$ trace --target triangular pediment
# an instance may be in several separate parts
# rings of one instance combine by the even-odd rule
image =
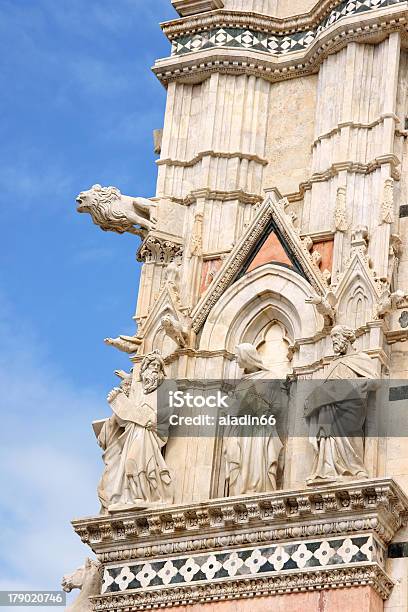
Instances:
[[[157,323],[164,314],[170,314],[181,323],[184,323],[186,315],[181,307],[179,296],[172,286],[166,284],[161,290],[155,301],[153,306],[144,321],[140,331],[141,336],[144,338],[157,326]]]
[[[223,263],[210,286],[203,295],[192,313],[194,331],[198,332],[213,307],[227,288],[237,280],[257,267],[266,263],[273,263],[291,268],[306,279],[317,294],[325,295],[327,288],[327,281],[309,251],[307,243],[301,239],[293,223],[293,219],[285,210],[287,202],[276,189],[272,189],[268,194],[242,237],[236,244],[231,252]]]

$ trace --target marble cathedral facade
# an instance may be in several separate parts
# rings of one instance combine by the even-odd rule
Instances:
[[[236,360],[237,346],[253,346],[265,371],[290,381],[286,408],[287,434],[283,435],[274,485],[257,491],[242,488],[232,496],[225,467],[225,442],[218,436],[170,436],[159,443],[148,425],[129,435],[136,449],[124,468],[126,476],[140,458],[140,448],[150,445],[164,489],[154,503],[132,504],[132,487],[127,498],[114,496],[109,478],[102,486],[102,515],[73,521],[75,531],[97,556],[102,582],[88,602],[96,611],[164,609],[176,607],[190,611],[322,611],[408,612],[408,437],[366,435],[362,447],[364,470],[309,483],[316,457],[308,437],[303,395],[296,390],[301,381],[323,378],[333,360],[333,329],[348,326],[356,354],[377,380],[391,380],[390,392],[382,403],[368,403],[364,429],[366,433],[381,415],[394,423],[407,417],[408,387],[392,388],[392,381],[408,379],[408,1],[397,0],[171,0],[180,17],[161,26],[171,45],[171,55],[156,62],[152,70],[168,92],[163,128],[156,133],[158,175],[156,195],[149,200],[124,196],[116,189],[96,186],[78,196],[78,207],[105,230],[134,232],[143,238],[137,257],[143,263],[136,310],[137,334],[106,340],[129,355],[133,374],[122,381],[132,390],[114,392],[108,400],[118,420],[93,425],[105,453],[119,456],[125,447],[110,445],[118,426],[122,436],[142,384],[147,399],[151,375],[173,379],[236,379],[242,376],[242,364]]]

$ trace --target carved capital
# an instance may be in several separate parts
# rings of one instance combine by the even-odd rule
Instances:
[[[183,250],[183,246],[180,244],[158,236],[153,235],[149,235],[142,244],[137,255],[137,260],[146,263],[167,264],[182,256]]]

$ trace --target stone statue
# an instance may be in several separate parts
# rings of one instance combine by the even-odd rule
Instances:
[[[308,423],[310,440],[315,453],[315,457],[311,475],[307,484],[317,484],[347,478],[364,478],[368,476],[364,463],[364,434],[363,430],[367,412],[368,393],[377,388],[378,384],[372,380],[378,378],[374,363],[366,353],[353,351],[352,346],[356,338],[353,329],[343,325],[338,325],[332,329],[331,335],[335,356],[325,372],[324,381],[316,387],[308,397],[305,404],[305,416]]]
[[[132,376],[128,375],[121,384],[110,392],[107,398],[114,414],[107,420],[94,422],[94,430],[100,445],[104,451],[105,469],[98,488],[98,493],[101,504],[101,513],[106,514],[110,512],[159,506],[173,501],[173,487],[171,475],[162,455],[161,450],[168,440],[157,432],[157,390],[164,380],[165,376],[164,362],[158,350],[145,356],[141,364],[140,381],[132,387]]]
[[[187,348],[189,341],[189,328],[170,314],[166,313],[161,319],[161,324],[167,336],[168,336],[181,348]]]
[[[89,597],[101,594],[102,572],[102,567],[100,563],[87,558],[85,564],[74,571],[71,575],[67,575],[63,577],[61,585],[63,590],[68,593],[75,589],[80,589],[81,592],[72,605],[65,607],[66,612],[91,612],[92,608]]]
[[[121,351],[129,354],[133,354],[137,353],[142,343],[142,338],[135,336],[131,336],[121,335],[116,338],[105,338],[104,343],[117,349]]]
[[[245,494],[266,492],[276,490],[276,480],[279,456],[283,446],[276,429],[275,425],[269,422],[265,425],[244,426],[240,425],[233,426],[225,440],[226,476],[229,483],[229,495],[233,496]],[[280,382],[274,379],[273,374],[263,364],[259,354],[252,344],[239,344],[236,349],[238,366],[244,370],[244,374],[235,391],[237,416],[250,413],[254,416],[261,416],[272,417],[278,414],[281,407]]]
[[[328,291],[325,296],[313,295],[309,296],[304,302],[315,305],[318,312],[320,314],[324,317],[325,326],[331,326],[334,324],[336,317],[336,309],[337,299],[332,291]]]
[[[102,230],[115,232],[121,234],[127,232],[140,236],[144,236],[147,231],[153,229],[155,223],[152,219],[152,211],[156,209],[156,204],[150,200],[138,197],[132,197],[121,194],[120,190],[112,186],[106,187],[96,184],[91,189],[81,192],[76,199],[78,212],[90,214],[94,223],[99,226]]]
[[[388,314],[396,310],[405,303],[407,296],[407,292],[399,289],[393,292],[390,290],[388,285],[384,284],[381,294],[377,303],[374,309],[374,318],[379,319],[383,318]]]

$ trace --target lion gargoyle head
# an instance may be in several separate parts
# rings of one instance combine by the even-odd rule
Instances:
[[[96,184],[91,189],[81,192],[76,199],[78,212],[90,214],[94,223],[100,227],[103,231],[112,231],[121,234],[127,232],[138,235],[143,235],[154,227],[154,222],[151,218],[152,211],[155,211],[155,203],[143,198],[135,198],[121,194],[120,190],[115,187],[106,187]]]

